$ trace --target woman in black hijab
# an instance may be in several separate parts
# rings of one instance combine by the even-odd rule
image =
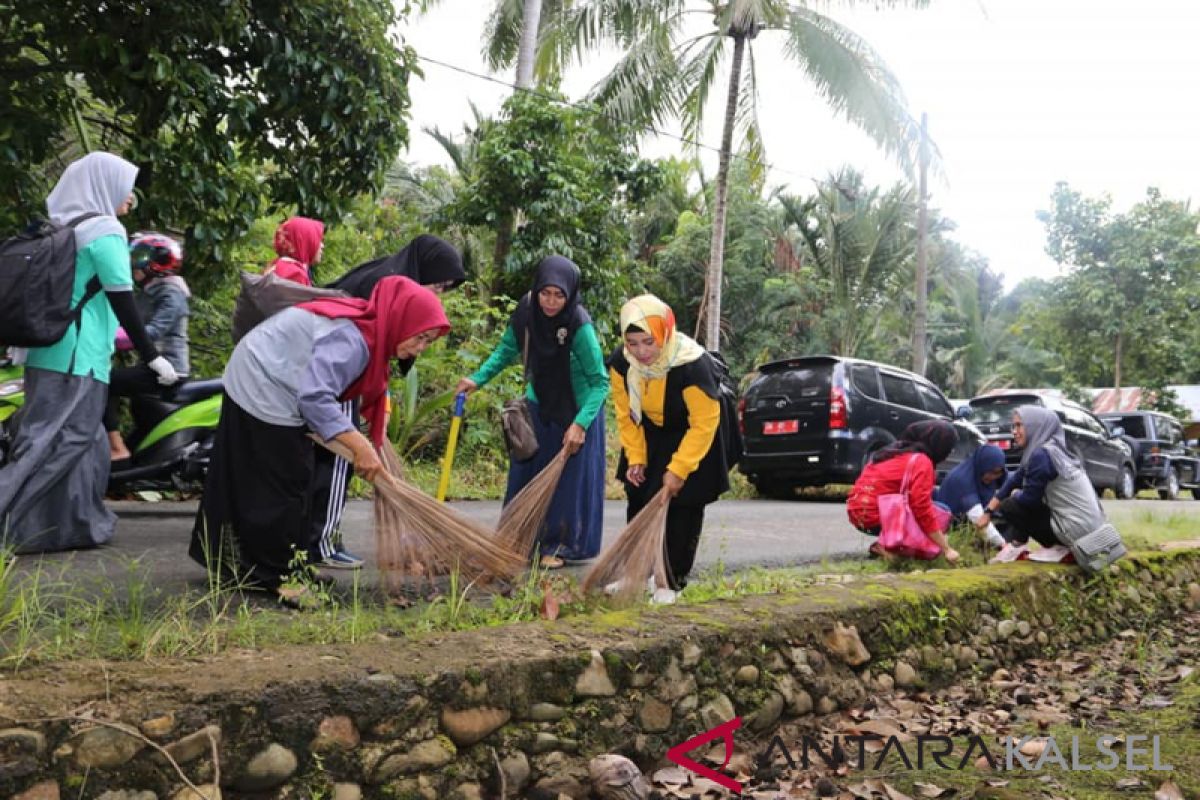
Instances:
[[[375,259],[360,265],[331,283],[326,287],[345,291],[356,298],[369,299],[372,290],[381,278],[396,275],[407,277],[438,292],[446,291],[455,288],[467,279],[460,253],[448,242],[429,234],[421,234],[395,254]]]
[[[422,233],[395,254],[370,261],[356,267],[326,287],[342,290],[355,297],[369,299],[377,283],[383,278],[396,275],[410,278],[440,294],[461,285],[467,277],[461,256],[455,247],[438,237]],[[332,568],[356,569],[362,565],[362,559],[344,549],[341,542],[340,524],[345,504],[351,465],[322,447],[316,447],[312,482],[310,486],[310,523],[309,562]],[[406,374],[413,364],[413,359],[400,359],[398,363],[401,374]],[[350,402],[342,409],[357,421],[357,409]]]
[[[565,447],[572,452],[538,537],[543,567],[558,568],[567,560],[587,560],[597,555],[601,543],[605,474],[605,442],[603,406],[610,388],[601,349],[590,317],[580,302],[580,268],[562,256],[551,256],[539,262],[531,291],[521,299],[496,350],[474,374],[459,381],[458,392],[470,392],[484,385],[512,363],[524,362],[526,373],[525,396],[529,400],[539,451],[529,460],[510,462],[506,504]]]

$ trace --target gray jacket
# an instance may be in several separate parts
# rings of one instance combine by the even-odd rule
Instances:
[[[188,323],[190,311],[188,298],[184,291],[169,282],[162,281],[149,283],[138,295],[137,304],[147,333],[162,356],[166,358],[181,377],[190,373]]]

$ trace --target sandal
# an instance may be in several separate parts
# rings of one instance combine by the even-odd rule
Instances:
[[[549,570],[560,569],[565,566],[565,561],[557,556],[547,555],[541,557],[540,562],[540,568]]]

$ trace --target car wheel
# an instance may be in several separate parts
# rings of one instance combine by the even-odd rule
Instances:
[[[785,500],[791,500],[796,498],[795,485],[785,480],[766,478],[757,478],[753,483],[759,495],[772,499]]]
[[[1180,490],[1180,485],[1178,472],[1173,468],[1168,470],[1168,475],[1164,486],[1158,490],[1159,498],[1166,500],[1174,500],[1178,499]]]
[[[1136,481],[1133,469],[1126,465],[1121,468],[1121,472],[1118,483],[1114,490],[1118,499],[1130,499],[1134,497],[1136,493]]]
[[[1200,488],[1195,488],[1190,491],[1194,500],[1200,501]]]

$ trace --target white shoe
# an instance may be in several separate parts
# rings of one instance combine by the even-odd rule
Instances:
[[[647,581],[648,592],[652,595],[655,593],[657,587],[655,578],[652,574]]]
[[[607,596],[613,596],[619,593],[622,588],[622,581],[615,581],[608,584],[603,587],[603,593]]]
[[[1004,545],[1000,552],[989,561],[989,563],[1007,563],[1028,559],[1030,550],[1027,544],[1023,544],[1017,545],[1010,542]]]
[[[1035,552],[1030,555],[1028,560],[1043,563],[1062,563],[1071,553],[1070,549],[1061,545],[1057,545],[1050,547],[1044,547]]]
[[[674,590],[665,587],[654,591],[651,600],[651,604],[674,604],[677,599],[678,593]]]

